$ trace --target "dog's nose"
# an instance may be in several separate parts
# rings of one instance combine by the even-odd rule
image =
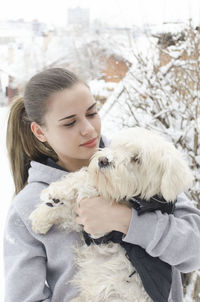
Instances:
[[[100,168],[105,167],[107,167],[109,165],[109,161],[107,157],[99,157],[98,162],[98,164]]]

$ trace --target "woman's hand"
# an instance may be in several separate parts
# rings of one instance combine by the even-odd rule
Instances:
[[[119,231],[125,234],[129,231],[128,230],[131,218],[132,210],[126,206],[118,203],[114,203],[112,204],[106,200],[101,197],[96,197],[94,198],[88,198],[81,200],[79,205],[74,209],[77,215],[76,222],[84,226],[84,229],[87,233],[95,235],[96,234],[104,234],[110,232],[114,230]]]

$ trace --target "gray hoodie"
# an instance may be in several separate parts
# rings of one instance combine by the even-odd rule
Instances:
[[[57,180],[67,172],[36,162],[32,162],[29,172],[28,185],[15,197],[9,210],[5,230],[4,252],[5,268],[5,302],[34,302],[38,301],[59,302],[66,302],[76,296],[77,292],[75,288],[67,282],[72,279],[76,269],[74,263],[74,253],[73,248],[77,243],[81,244],[79,233],[74,232],[68,233],[55,226],[45,235],[37,235],[32,232],[30,222],[28,218],[30,214],[35,208],[40,201],[40,192],[52,182]],[[180,197],[174,215],[161,214],[160,211],[145,214],[139,217],[133,208],[132,213],[132,217],[127,235],[123,237],[123,241],[139,245],[145,249],[150,255],[159,257],[173,266],[173,278],[171,291],[169,301],[178,302],[183,301],[180,272],[190,272],[200,268],[200,211],[191,206],[188,206],[186,201]]]

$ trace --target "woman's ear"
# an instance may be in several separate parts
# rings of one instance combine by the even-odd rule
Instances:
[[[37,122],[32,122],[31,125],[31,130],[38,140],[42,142],[46,142],[47,140],[47,139],[41,126],[36,123]]]

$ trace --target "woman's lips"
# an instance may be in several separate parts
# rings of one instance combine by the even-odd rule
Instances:
[[[79,145],[81,146],[91,148],[96,146],[97,142],[97,138],[93,138],[95,139],[92,139],[88,141],[83,144]]]

